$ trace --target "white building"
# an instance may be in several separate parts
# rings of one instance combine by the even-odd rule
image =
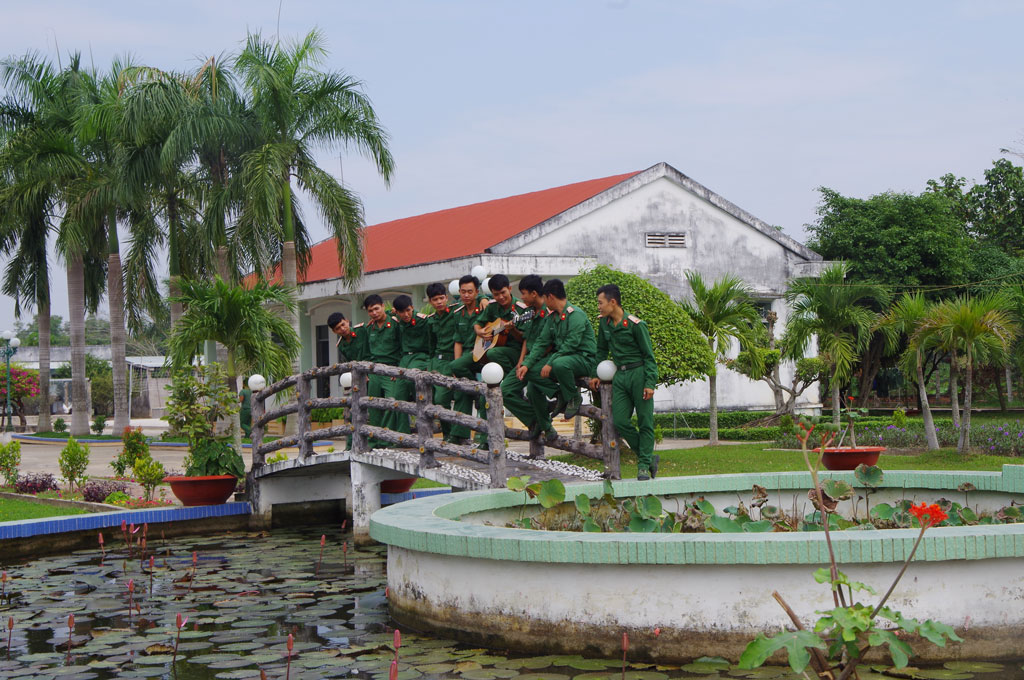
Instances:
[[[690,295],[684,272],[695,269],[710,281],[728,273],[739,276],[752,287],[763,306],[779,314],[778,329],[784,328],[789,311],[782,297],[791,278],[818,274],[822,257],[663,162],[643,171],[573,184],[369,226],[365,233],[364,278],[352,293],[342,279],[333,239],[314,245],[311,262],[300,282],[303,351],[302,368],[334,363],[338,356],[325,321],[331,312],[341,311],[356,321],[366,319],[359,305],[367,294],[378,293],[387,300],[405,292],[418,305],[425,301],[425,285],[435,281],[446,284],[480,264],[490,273],[505,273],[513,282],[527,274],[567,279],[594,262],[639,274],[677,300]],[[772,409],[774,404],[770,388],[722,367],[719,373],[719,406],[724,409]],[[707,382],[692,382],[657,390],[656,410],[698,410],[708,408]],[[810,389],[797,404],[804,408],[818,405],[817,389]],[[318,388],[321,395],[336,388],[325,383]],[[790,378],[793,366],[785,366],[782,378]]]

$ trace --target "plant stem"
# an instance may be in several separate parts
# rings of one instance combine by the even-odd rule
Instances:
[[[811,660],[816,672],[821,678],[828,670],[828,663],[821,650],[814,648],[810,648]],[[773,591],[772,596],[784,610],[798,630],[805,630],[805,628],[796,614],[777,591]]]

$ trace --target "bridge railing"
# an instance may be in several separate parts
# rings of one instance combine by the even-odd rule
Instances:
[[[600,421],[602,434],[600,445],[560,436],[543,442],[531,439],[525,430],[505,427],[503,398],[500,385],[489,386],[481,382],[447,376],[433,372],[362,361],[315,368],[281,380],[252,395],[252,431],[253,471],[265,466],[267,455],[282,448],[298,447],[300,461],[312,457],[314,441],[352,436],[352,452],[363,453],[371,451],[370,440],[374,439],[418,450],[422,468],[438,467],[436,454],[460,457],[488,465],[492,488],[503,488],[507,482],[505,438],[530,441],[530,458],[542,458],[546,446],[602,460],[607,477],[620,478],[619,453],[612,419],[610,383],[601,383],[601,408],[584,404],[579,415]],[[485,399],[487,419],[459,412],[433,403],[433,390],[437,385]],[[459,445],[434,438],[434,418],[487,434],[488,439],[486,451],[473,444]],[[415,388],[415,402],[367,395],[370,375],[413,381]],[[416,418],[415,432],[404,433],[369,424],[369,409],[400,412]],[[345,373],[352,373],[351,389],[346,397],[311,398],[311,385],[314,380],[339,376]],[[313,429],[311,415],[313,408],[348,408],[347,424]],[[267,424],[281,417],[296,414],[296,433],[268,442],[263,441]],[[270,410],[265,409],[268,398],[295,387],[295,399]]]

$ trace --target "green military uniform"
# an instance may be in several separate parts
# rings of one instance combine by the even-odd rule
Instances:
[[[368,348],[367,341],[368,333],[365,324],[361,323],[353,327],[348,335],[340,335],[336,344],[338,352],[338,363],[344,363],[350,361],[362,361],[368,359]],[[346,450],[351,450],[353,436],[349,435],[346,440]],[[350,412],[346,408],[346,421],[350,419]]]
[[[654,389],[658,379],[658,372],[647,323],[630,314],[616,324],[608,317],[600,319],[597,343],[597,360],[604,360],[610,354],[618,369],[612,381],[612,401],[613,421],[618,433],[636,453],[638,462],[638,473],[650,471],[655,440],[654,433],[654,399],[643,400],[644,388]],[[632,425],[632,417],[634,410],[637,416],[637,426]]]
[[[365,326],[366,332],[367,360],[398,367],[401,357],[401,342],[399,326],[397,320],[390,316],[385,316],[383,323],[367,322]],[[386,397],[395,398],[399,383],[390,377],[373,374],[369,375],[367,397]],[[397,412],[370,408],[368,416],[369,424],[395,430]],[[375,446],[389,446],[379,442]]]
[[[518,362],[523,342],[522,334],[510,331],[507,336],[505,345],[488,349],[484,359],[474,367],[474,373],[478,372],[483,365],[490,362],[495,362],[501,365],[506,374],[513,370]],[[492,301],[481,314],[476,324],[482,327],[499,319],[515,324],[519,316],[527,311],[529,306],[512,296],[509,308],[504,308],[497,303]],[[518,325],[514,326],[518,331]]]
[[[450,308],[446,307],[444,311],[431,313],[426,319],[430,332],[431,345],[430,350],[430,370],[445,375],[452,375],[451,364],[454,359],[454,343],[456,339],[456,316]],[[434,403],[450,409],[454,398],[452,388],[435,386],[433,396]],[[450,436],[451,423],[441,420],[442,432],[446,438]]]
[[[541,360],[538,365],[529,367],[526,375],[521,380],[516,376],[514,368],[506,374],[501,384],[504,400],[504,406],[528,428],[532,427],[536,421],[533,408],[526,398],[524,393],[531,377],[537,380],[543,363]],[[523,342],[526,346],[528,352],[532,350],[550,317],[547,308],[542,305],[539,309],[529,308],[519,316],[516,326],[523,335]]]
[[[560,315],[552,310],[541,334],[523,362],[531,369],[536,368],[536,373],[528,382],[527,394],[535,416],[535,421],[544,431],[551,430],[551,420],[547,399],[553,396],[559,396],[568,403],[580,393],[576,383],[577,378],[591,375],[595,364],[596,344],[591,322],[583,310],[567,302]],[[540,378],[540,369],[545,365],[551,365],[552,369],[549,378]],[[551,344],[554,349],[548,357],[543,354]]]
[[[252,393],[248,386],[243,384],[243,387],[239,394],[240,398],[240,407],[239,414],[241,427],[245,436],[251,436],[252,421],[251,414],[251,399]]]
[[[426,370],[430,370],[430,356],[431,344],[430,330],[426,315],[415,312],[408,323],[398,320],[401,343],[401,357],[398,365],[402,368],[408,368]],[[411,380],[399,379],[396,391],[396,400],[415,402],[415,383]],[[411,431],[409,418],[408,414],[395,412],[393,420],[393,429],[399,432],[407,433]]]
[[[478,297],[474,307],[470,308],[465,305],[461,305],[450,312],[455,315],[455,335],[454,342],[462,342],[462,353],[460,357],[452,361],[450,368],[453,376],[475,377],[475,372],[472,368],[474,364],[472,357],[472,352],[477,336],[473,328],[474,324],[478,322],[485,309],[480,306],[481,297]],[[454,409],[462,413],[470,414],[472,410],[473,396],[457,390],[454,395]],[[470,430],[464,426],[454,424],[450,434],[451,438],[458,438],[463,439],[470,436]]]

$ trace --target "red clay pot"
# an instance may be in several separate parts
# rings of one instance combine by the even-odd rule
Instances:
[[[165,477],[164,481],[170,484],[173,494],[186,506],[214,505],[225,503],[232,494],[237,484],[237,478],[232,475],[220,475],[218,476],[173,476]]]
[[[415,477],[401,479],[385,480],[380,483],[380,491],[383,493],[388,493],[395,494],[408,492],[416,481]]]
[[[881,446],[862,446],[858,447],[826,447],[822,456],[822,462],[828,470],[854,470],[859,464],[872,465],[877,464],[878,458],[885,448]],[[816,447],[815,452],[820,451]]]

